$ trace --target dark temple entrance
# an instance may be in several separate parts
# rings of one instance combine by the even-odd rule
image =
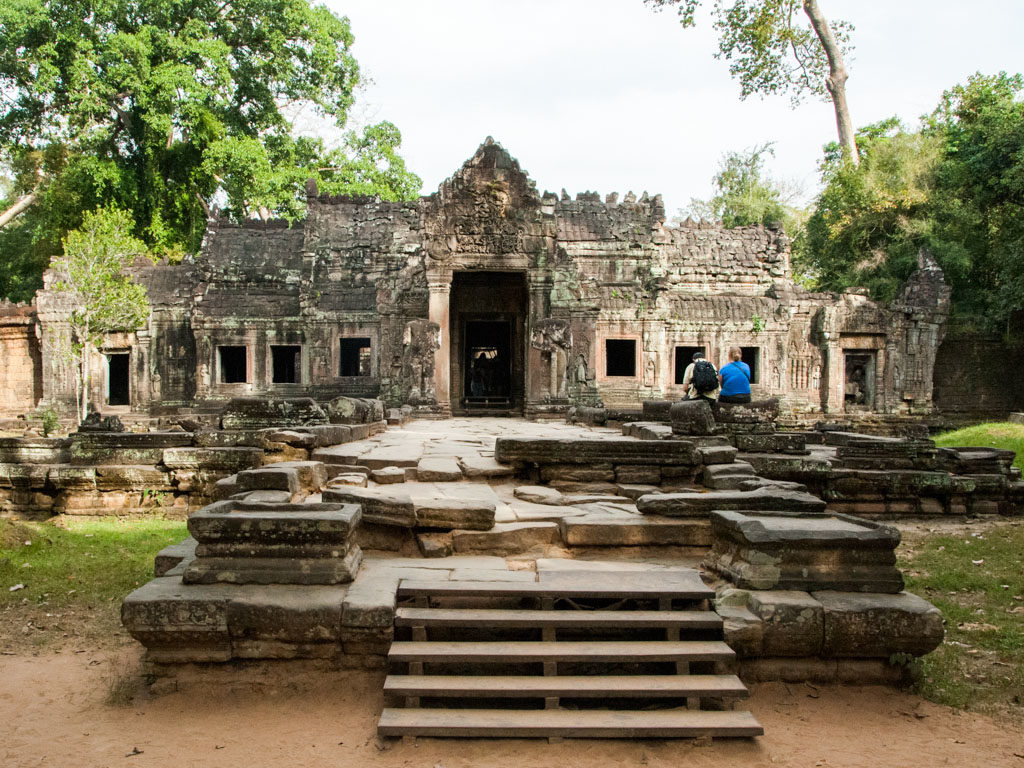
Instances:
[[[521,412],[524,397],[524,338],[523,331],[526,306],[525,275],[520,273],[472,272],[454,273],[450,301],[450,315],[452,327],[451,383],[453,412],[464,414],[488,414]]]
[[[122,354],[110,354],[106,355],[108,364],[107,379],[107,404],[114,406],[121,406],[130,405],[130,379],[129,375],[130,365],[130,354],[124,353]]]

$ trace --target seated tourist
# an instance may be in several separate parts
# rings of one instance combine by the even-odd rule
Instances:
[[[685,392],[683,400],[694,400],[698,398],[702,398],[713,402],[717,396],[720,380],[714,367],[710,362],[704,359],[703,353],[697,352],[693,354],[692,361],[685,370],[682,385]]]
[[[721,384],[721,390],[719,396],[719,402],[726,403],[751,403],[751,391],[750,386],[751,372],[749,366],[741,360],[741,351],[739,347],[734,346],[729,348],[728,354],[730,362],[721,368],[719,375],[719,380]]]

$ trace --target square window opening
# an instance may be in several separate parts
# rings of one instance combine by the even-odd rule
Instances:
[[[246,383],[248,379],[247,370],[247,348],[243,346],[222,346],[218,348],[219,357],[220,379],[221,383]]]
[[[675,353],[674,383],[677,385],[682,385],[686,369],[693,360],[693,355],[698,352],[706,356],[706,348],[702,346],[675,346]]]
[[[606,339],[606,375],[610,377],[636,377],[636,341],[632,339]]]
[[[366,337],[358,338],[341,338],[340,343],[340,355],[339,376],[344,377],[371,376],[371,339]]]
[[[745,363],[749,366],[751,373],[750,384],[758,384],[760,381],[760,369],[761,349],[758,347],[741,347],[741,361]]]
[[[271,346],[272,366],[272,384],[300,384],[301,358],[301,346],[293,345],[286,346]]]

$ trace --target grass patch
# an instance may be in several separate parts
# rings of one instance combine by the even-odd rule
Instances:
[[[129,592],[153,577],[153,557],[160,550],[187,537],[187,529],[182,521],[157,518],[134,519],[114,518],[65,518],[41,523],[28,523],[0,520],[0,638],[5,646],[44,645],[55,639],[81,635],[92,636],[118,630],[120,600]]]
[[[941,610],[946,621],[946,637],[941,647],[921,660],[917,690],[927,699],[958,708],[986,712],[1007,712],[1024,705],[1024,564],[1020,555],[1024,550],[1024,525],[999,523],[983,526],[973,526],[961,532],[930,535],[901,547],[899,553],[907,582],[907,589],[927,599]]]
[[[938,447],[989,447],[1016,451],[1015,465],[1024,471],[1024,424],[1017,424],[1006,422],[990,422],[976,425],[940,434],[933,439]]]

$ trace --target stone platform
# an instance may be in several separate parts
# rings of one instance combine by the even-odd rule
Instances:
[[[217,488],[225,500],[194,515],[190,527],[196,539],[165,550],[158,558],[160,576],[125,599],[122,618],[130,633],[145,645],[155,670],[166,675],[182,662],[220,662],[236,659],[324,659],[336,665],[381,666],[394,636],[395,594],[402,580],[535,583],[563,571],[687,573],[699,573],[716,591],[716,607],[725,620],[724,640],[736,650],[739,667],[758,679],[832,675],[832,679],[890,680],[899,673],[888,665],[893,652],[926,653],[941,639],[941,616],[923,600],[899,592],[898,574],[888,561],[869,573],[860,567],[860,547],[877,532],[883,561],[896,545],[874,524],[824,514],[825,502],[796,485],[765,480],[719,437],[666,437],[650,440],[603,428],[483,418],[409,423],[347,444],[309,448],[309,460],[273,463],[223,479]],[[834,540],[837,526],[861,543],[849,551]],[[770,585],[765,577],[764,563],[774,562],[779,575]],[[810,563],[815,577],[797,578]],[[771,535],[753,535],[758,525]]]

